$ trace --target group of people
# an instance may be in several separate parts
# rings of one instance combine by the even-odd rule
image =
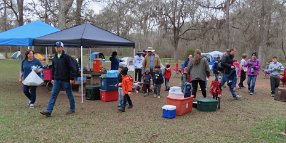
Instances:
[[[216,58],[216,61],[212,69],[215,76],[215,80],[219,80],[219,75],[221,75],[220,88],[226,83],[229,87],[230,92],[235,99],[241,98],[236,89],[239,76],[240,80],[238,84],[238,88],[244,88],[244,83],[246,76],[248,77],[247,82],[249,94],[252,95],[255,93],[255,87],[256,81],[261,65],[256,53],[251,53],[251,58],[247,60],[247,55],[242,53],[242,58],[239,63],[238,61],[233,59],[237,50],[231,49],[226,51],[222,58]],[[171,71],[170,64],[166,64],[166,68],[161,71],[161,64],[159,56],[157,55],[152,47],[148,47],[145,51],[146,53],[138,51],[134,58],[135,72],[135,81],[143,83],[142,89],[144,93],[144,96],[148,96],[150,92],[154,91],[154,97],[160,98],[161,85],[165,82],[165,90],[168,91],[170,87],[169,83],[171,76]],[[40,112],[43,116],[50,117],[52,112],[58,95],[61,89],[65,89],[67,95],[69,100],[70,107],[67,114],[71,114],[75,113],[75,102],[71,86],[75,78],[75,70],[72,64],[71,57],[65,53],[63,43],[59,41],[55,43],[55,48],[56,52],[55,56],[52,60],[52,81],[53,86],[50,98],[45,111]],[[203,97],[207,96],[206,90],[207,80],[210,77],[211,73],[207,59],[203,57],[201,52],[198,48],[193,55],[195,56],[190,55],[183,65],[184,69],[182,76],[185,76],[186,81],[192,82],[192,95],[195,99],[199,84]],[[128,108],[132,108],[133,104],[130,95],[132,91],[133,80],[132,76],[128,75],[128,69],[126,65],[120,64],[120,60],[116,57],[117,53],[113,52],[111,59],[114,64],[111,65],[113,69],[117,68],[119,72],[118,77],[118,84],[117,82],[119,96],[118,103],[118,107],[119,111],[124,112],[127,104],[128,104]],[[39,75],[42,71],[43,66],[40,61],[34,57],[34,51],[28,50],[25,54],[25,59],[22,61],[19,82],[22,82],[29,74],[33,70]],[[274,56],[271,63],[266,70],[270,73],[271,96],[275,96],[275,89],[279,86],[280,80],[280,72],[284,71],[284,66],[278,62],[278,58]],[[34,104],[36,100],[36,86],[28,86],[23,84],[23,91],[28,99],[28,104],[30,108],[34,108]],[[151,90],[152,84],[154,88]],[[36,66],[39,68],[34,68]]]

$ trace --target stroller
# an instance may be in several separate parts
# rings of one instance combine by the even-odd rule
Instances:
[[[212,97],[217,100],[218,100],[218,109],[220,109],[220,96],[222,92],[222,89],[220,87],[220,81],[219,81],[213,80],[215,81],[212,81],[210,88],[210,94],[214,96]]]

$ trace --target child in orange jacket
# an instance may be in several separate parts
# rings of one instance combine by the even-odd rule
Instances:
[[[133,107],[132,101],[131,101],[130,97],[132,90],[133,79],[127,74],[128,70],[128,68],[126,67],[124,67],[121,72],[122,78],[122,88],[124,96],[123,99],[123,104],[121,108],[120,107],[119,111],[124,112],[125,112],[126,101],[127,103],[128,101],[128,107],[129,109]]]

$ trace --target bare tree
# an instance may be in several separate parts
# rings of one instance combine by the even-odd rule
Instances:
[[[73,0],[58,0],[59,4],[58,22],[58,26],[61,30],[62,29],[66,28],[66,19],[69,11],[73,3]]]

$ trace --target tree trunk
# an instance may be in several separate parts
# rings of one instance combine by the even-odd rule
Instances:
[[[76,25],[80,25],[82,23],[81,20],[81,13],[82,9],[80,8],[82,8],[83,0],[76,0],[76,5],[77,3],[76,8],[76,19],[75,17],[76,21]]]
[[[19,15],[18,20],[19,27],[20,26],[24,24],[23,17],[23,6],[24,0],[17,0],[18,14],[19,12],[18,17]]]
[[[226,35],[225,40],[225,47],[228,49],[232,48],[230,46],[230,20],[229,16],[230,6],[230,0],[226,0],[225,3],[225,13],[226,17],[225,30],[225,37]]]
[[[58,27],[61,29],[65,29],[66,27],[66,17],[72,5],[73,1],[74,0],[58,0],[59,4],[59,8],[58,21]]]

